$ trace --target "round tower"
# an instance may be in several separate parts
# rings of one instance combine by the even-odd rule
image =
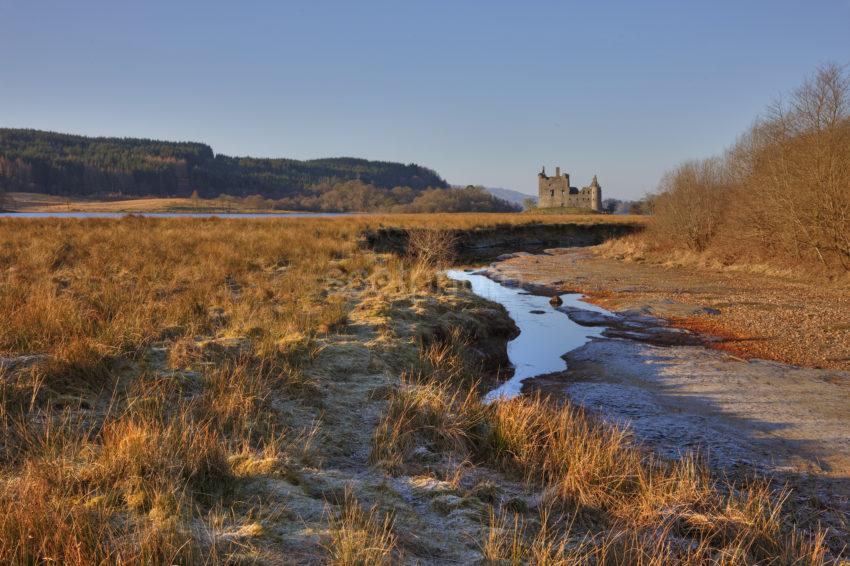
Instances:
[[[597,211],[601,211],[602,208],[601,203],[602,200],[601,195],[601,191],[602,189],[598,182],[597,176],[595,174],[592,181],[590,186],[591,198],[591,209]]]

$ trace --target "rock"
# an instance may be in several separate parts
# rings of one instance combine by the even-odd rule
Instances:
[[[411,460],[422,463],[432,463],[438,460],[438,456],[426,447],[424,446],[418,446],[411,452],[410,456]]]
[[[0,357],[0,370],[8,370],[10,371],[30,366],[47,359],[47,356],[43,355],[23,355],[25,356],[9,357]]]
[[[557,295],[555,295],[551,297],[549,302],[554,306],[560,306],[563,304],[563,300]]]
[[[545,314],[546,311],[540,310],[530,310],[532,311],[528,311],[532,314]]]
[[[570,306],[561,306],[556,309],[566,314],[574,322],[582,326],[586,326],[590,327],[597,326],[612,326],[617,324],[621,321],[615,316],[588,310],[578,308]]]
[[[441,495],[434,498],[431,503],[432,507],[437,511],[443,514],[449,514],[450,512],[463,506],[464,500],[460,497],[450,494],[444,494],[446,495]]]

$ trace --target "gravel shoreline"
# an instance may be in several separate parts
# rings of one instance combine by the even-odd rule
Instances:
[[[564,292],[579,292],[587,295],[589,301],[613,311],[635,311],[669,320],[676,326],[721,338],[711,346],[745,359],[760,358],[807,367],[850,371],[850,289],[751,273],[688,268],[670,268],[658,265],[605,258],[586,248],[551,249],[540,255],[518,254],[491,266],[490,271],[523,284],[549,287]]]

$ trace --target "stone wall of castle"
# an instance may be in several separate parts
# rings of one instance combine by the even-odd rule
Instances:
[[[538,174],[539,185],[538,202],[538,207],[543,208],[559,207],[584,208],[597,211],[601,210],[601,188],[595,176],[590,186],[579,189],[570,186],[570,179],[569,174],[561,175],[560,168],[556,168],[556,176],[550,177],[545,174],[545,169]]]

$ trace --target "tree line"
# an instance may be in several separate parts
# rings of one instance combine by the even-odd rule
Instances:
[[[656,194],[649,199],[653,217],[648,234],[656,245],[710,254],[729,262],[738,261],[819,266],[828,271],[850,272],[850,79],[845,69],[834,64],[821,68],[785,99],[772,104],[744,135],[721,156],[685,162],[665,175]]]
[[[386,189],[357,180],[338,182],[323,182],[309,188],[304,194],[278,199],[265,198],[260,195],[253,195],[239,199],[229,195],[220,195],[217,200],[225,205],[230,202],[252,209],[339,212],[386,212],[409,213],[432,212],[518,212],[520,207],[490,194],[487,190],[479,186],[468,186],[464,188],[451,188],[429,187],[421,191],[401,186]]]
[[[384,190],[402,186],[418,193],[427,188],[447,188],[447,183],[435,171],[418,165],[350,158],[333,158],[302,161],[290,159],[267,159],[216,155],[208,145],[191,142],[169,142],[146,139],[89,137],[25,129],[0,129],[0,190],[44,193],[63,196],[189,196],[194,192],[207,199],[223,194],[238,196],[260,195],[271,199],[310,196],[316,186],[330,186],[353,179]]]

